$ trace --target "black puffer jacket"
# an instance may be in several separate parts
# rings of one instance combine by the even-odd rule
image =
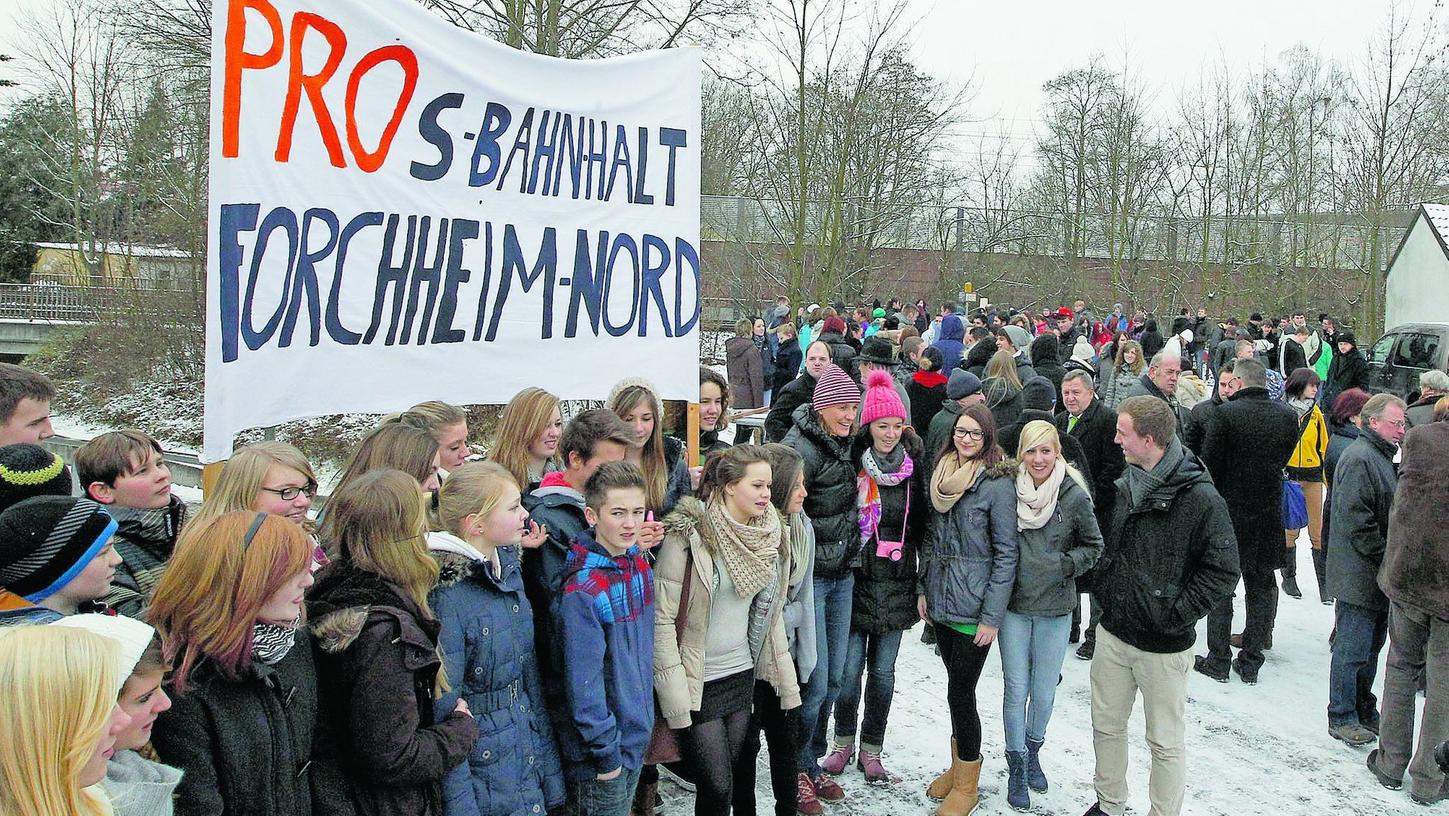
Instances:
[[[899,443],[913,462],[913,475],[896,486],[880,486],[881,520],[876,536],[864,544],[855,573],[851,618],[851,629],[873,634],[907,630],[919,621],[915,598],[918,549],[928,521],[929,500],[926,490],[930,469],[921,439],[909,430]],[[877,555],[879,541],[904,541],[901,559],[896,561]],[[863,429],[856,437],[853,460],[859,470],[862,455],[870,445],[869,429]],[[905,500],[909,490],[909,512]]]
[[[832,362],[841,368],[854,380],[859,380],[859,375],[856,358],[857,354],[856,348],[850,344],[844,336],[835,332],[824,332],[815,339],[828,345],[831,353]]]
[[[467,758],[477,738],[477,726],[472,716],[454,711],[435,721],[434,698],[441,661],[438,650],[439,622],[422,617],[419,608],[393,584],[374,573],[357,568],[350,559],[342,558],[323,568],[307,600],[317,647],[320,709],[337,732],[347,793],[359,816],[433,816],[442,814],[441,780]]]
[[[1176,440],[1171,444],[1181,459],[1170,471],[1161,475],[1161,483],[1134,506],[1128,487],[1128,473],[1118,479],[1112,523],[1096,573],[1096,600],[1103,608],[1102,626],[1129,645],[1153,653],[1177,653],[1191,648],[1196,640],[1196,623],[1220,602],[1230,597],[1240,577],[1236,543],[1228,510],[1207,472],[1192,454]]]
[[[958,366],[984,379],[984,371],[987,364],[998,347],[995,337],[988,336],[970,345]]]
[[[314,816],[325,813],[352,814],[337,766],[335,748],[326,737],[326,721],[319,722],[317,677],[310,640],[305,630],[299,631],[288,654],[271,667],[256,661],[237,681],[226,679],[212,662],[204,660],[193,670],[186,693],[172,693],[173,706],[158,716],[151,742],[162,762],[184,771],[175,793],[176,813],[260,816]]]
[[[832,578],[844,576],[861,548],[858,522],[855,462],[851,459],[851,439],[827,435],[808,403],[798,407],[792,417],[794,425],[782,442],[795,449],[803,458],[805,485],[808,492],[803,509],[811,521],[816,541],[815,576]]]
[[[816,383],[816,378],[807,371],[802,373],[784,387],[772,395],[772,404],[766,416],[764,427],[766,442],[781,442],[793,426],[793,414],[798,407],[811,401]]]

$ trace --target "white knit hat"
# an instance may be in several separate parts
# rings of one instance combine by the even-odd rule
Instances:
[[[117,664],[116,691],[118,695],[155,635],[155,630],[146,623],[125,616],[98,614],[78,614],[65,617],[50,624],[80,629],[117,641],[121,648],[119,660]]]

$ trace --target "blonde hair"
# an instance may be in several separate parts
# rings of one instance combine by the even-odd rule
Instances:
[[[1014,355],[1010,352],[1003,349],[995,352],[989,360],[985,369],[986,378],[996,378],[1003,379],[1013,384],[1019,389],[1023,386],[1016,367]]]
[[[518,392],[509,402],[502,412],[496,437],[490,448],[488,459],[500,465],[511,474],[521,490],[526,490],[530,483],[530,447],[542,434],[550,422],[554,411],[560,408],[560,399],[542,388],[528,387]],[[549,460],[558,469],[560,464],[556,455]]]
[[[654,511],[662,510],[667,490],[669,474],[665,460],[662,430],[663,420],[659,399],[649,387],[637,383],[624,386],[613,394],[608,407],[621,419],[647,399],[647,406],[654,416],[653,432],[644,445],[641,455],[641,468],[645,477],[647,506]]]
[[[280,516],[242,510],[190,521],[184,528],[152,599],[146,618],[162,636],[164,660],[176,667],[170,681],[178,693],[185,693],[192,670],[203,660],[210,660],[224,676],[235,681],[252,663],[253,627],[268,598],[311,564],[314,546],[301,527]],[[248,544],[245,536],[260,515],[262,520]]]
[[[740,318],[735,325],[735,336],[740,337],[750,337],[753,333],[753,328],[754,320],[749,318]]]
[[[467,422],[467,414],[460,408],[445,402],[433,400],[420,403],[412,407],[405,413],[417,416],[424,422],[428,430],[437,436],[445,429],[456,424]]]
[[[15,628],[0,637],[0,721],[5,724],[5,738],[0,740],[0,812],[10,816],[110,816],[113,808],[99,786],[81,787],[80,776],[108,729],[115,706],[120,646],[117,641],[88,631],[66,627],[36,626]]]
[[[1022,430],[1015,455],[1020,461],[1019,472],[1026,473],[1025,456],[1026,452],[1045,443],[1050,443],[1059,457],[1063,456],[1059,430],[1051,423],[1041,420],[1034,420],[1027,423]],[[1064,461],[1067,475],[1091,495],[1084,475],[1073,465]]]
[[[216,483],[197,512],[192,518],[191,524],[209,521],[230,512],[254,511],[257,497],[265,483],[267,474],[273,466],[281,466],[302,473],[315,488],[318,480],[306,456],[294,446],[281,441],[263,441],[242,448],[226,461]],[[310,520],[302,526],[309,535],[315,533],[314,525]]]
[[[1119,373],[1122,369],[1124,356],[1126,351],[1131,350],[1135,351],[1135,360],[1132,364],[1128,365],[1128,369],[1139,376],[1146,368],[1147,362],[1144,358],[1142,347],[1139,342],[1132,340],[1125,340],[1118,349],[1114,364]]]
[[[438,518],[443,529],[464,539],[468,538],[463,528],[464,521],[469,515],[478,514],[485,516],[497,509],[506,494],[506,487],[511,486],[518,489],[513,476],[502,466],[493,462],[470,462],[453,472],[444,483],[439,493]]]

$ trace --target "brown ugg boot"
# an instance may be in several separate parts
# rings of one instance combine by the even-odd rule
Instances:
[[[956,760],[952,766],[953,787],[936,811],[936,816],[971,816],[977,809],[979,802],[978,785],[982,764],[982,758],[969,762]]]
[[[952,768],[958,763],[956,745],[956,740],[953,736],[950,741],[950,755],[952,765],[931,782],[927,789],[927,795],[931,800],[939,802],[946,798],[954,785]]]

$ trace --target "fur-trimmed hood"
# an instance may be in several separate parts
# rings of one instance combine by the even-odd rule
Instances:
[[[392,621],[396,628],[391,636],[433,655],[439,628],[437,621],[424,618],[417,606],[403,594],[401,589],[381,576],[358,568],[350,560],[343,558],[330,564],[319,572],[314,586],[308,595],[309,628],[321,650],[330,654],[338,654],[347,650],[361,637],[371,622]]]

